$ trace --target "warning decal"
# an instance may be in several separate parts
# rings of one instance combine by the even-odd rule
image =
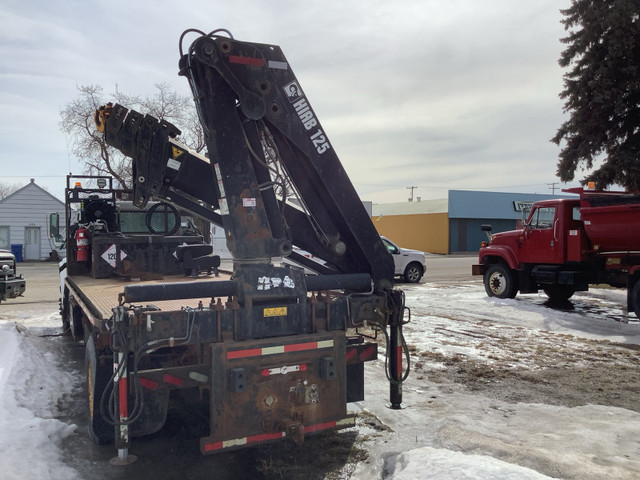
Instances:
[[[265,317],[286,316],[287,314],[287,308],[285,305],[284,307],[266,308],[263,311],[263,316]]]
[[[119,261],[117,255],[117,248],[115,244],[113,244],[108,248],[107,248],[101,256],[101,258],[114,268],[116,268],[117,263],[127,257],[127,254],[122,250],[120,250],[120,256]]]
[[[184,150],[181,149],[175,146],[172,146],[172,158],[175,159],[184,153]]]

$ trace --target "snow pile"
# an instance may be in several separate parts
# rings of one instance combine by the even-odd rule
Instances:
[[[63,478],[70,480],[78,478],[75,470],[64,465],[62,458],[63,453],[59,446],[62,439],[72,434],[76,427],[55,419],[56,407],[66,394],[71,393],[75,382],[72,376],[62,370],[52,352],[38,352],[35,341],[24,341],[24,335],[29,335],[23,327],[13,323],[0,323],[0,476],[5,480],[21,480],[29,478],[41,480],[56,480]]]
[[[393,480],[417,480],[421,479],[442,480],[454,479],[459,480],[547,480],[551,478],[536,472],[530,469],[507,463],[488,456],[472,455],[447,450],[428,447],[424,447],[406,452],[397,457],[395,472],[391,478]]]

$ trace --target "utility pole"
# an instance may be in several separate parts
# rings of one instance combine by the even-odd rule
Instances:
[[[555,194],[556,185],[558,185],[557,181],[546,185],[549,185],[551,190],[552,190],[552,194],[556,195]]]
[[[411,187],[406,187],[406,189],[410,189],[411,191],[411,195],[409,199],[408,198],[409,202],[413,202],[414,196],[414,189],[416,189],[419,187],[415,186],[409,186]]]

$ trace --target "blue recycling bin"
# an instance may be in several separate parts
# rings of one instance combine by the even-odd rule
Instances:
[[[16,262],[22,262],[23,260],[23,245],[21,244],[11,244],[11,253],[15,256],[16,260]]]

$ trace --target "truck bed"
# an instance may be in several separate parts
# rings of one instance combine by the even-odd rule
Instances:
[[[182,275],[165,275],[162,279],[152,280],[125,280],[121,278],[101,278],[97,279],[89,276],[79,275],[67,276],[65,281],[70,291],[77,293],[76,298],[86,312],[93,316],[92,323],[96,324],[109,319],[112,315],[112,308],[119,305],[118,295],[123,292],[126,285],[139,284],[150,284],[192,282],[196,279]],[[187,299],[160,301],[156,301],[152,304],[164,311],[179,310],[183,307],[197,307],[201,300],[205,306],[210,302],[211,298],[196,298],[194,299]],[[218,281],[230,279],[230,273],[220,271],[219,277],[211,276],[198,277],[203,281]]]

